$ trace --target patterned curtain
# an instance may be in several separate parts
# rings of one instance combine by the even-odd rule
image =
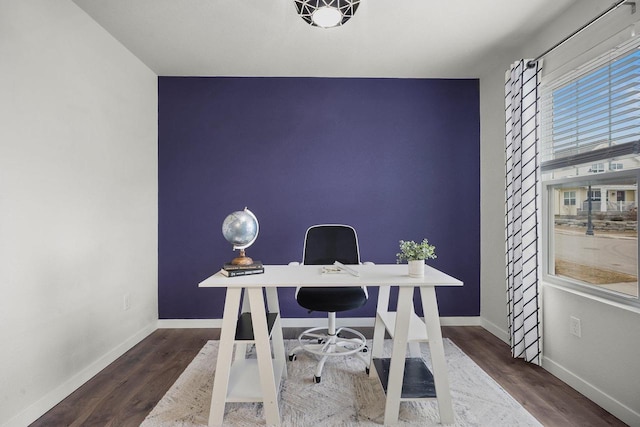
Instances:
[[[539,295],[539,262],[538,239],[539,197],[539,160],[538,156],[539,114],[539,90],[541,66],[539,61],[532,69],[527,66],[527,60],[522,60],[512,65],[507,73],[505,88],[506,136],[506,269],[508,300],[508,320],[511,349],[513,358],[522,358],[529,362],[540,365],[541,361],[541,337]]]

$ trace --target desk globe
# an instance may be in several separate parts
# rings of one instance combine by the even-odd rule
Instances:
[[[226,240],[233,245],[233,250],[240,249],[240,255],[234,259],[230,262],[235,265],[249,265],[253,263],[253,260],[245,254],[245,249],[252,245],[255,241],[258,235],[259,229],[258,221],[255,215],[245,207],[243,211],[237,211],[230,214],[226,217],[222,225],[222,233]]]

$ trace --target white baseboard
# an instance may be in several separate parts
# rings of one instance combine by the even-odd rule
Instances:
[[[158,321],[158,328],[162,329],[177,328],[221,328],[222,324],[222,319],[162,319]],[[326,318],[282,318],[282,326],[285,328],[308,328],[325,326],[327,321]],[[481,318],[476,316],[470,317],[440,317],[441,326],[482,326]],[[337,318],[337,326],[364,327],[374,327],[374,317],[368,317],[366,318]]]
[[[6,422],[2,427],[23,427],[30,424],[35,421],[48,411],[113,362],[157,329],[156,321],[154,321],[140,330],[87,367],[53,390],[28,407]]]
[[[481,318],[478,316],[462,316],[458,317],[440,317],[441,326],[481,326]]]
[[[556,362],[548,358],[543,356],[542,363],[542,367],[549,372],[581,393],[606,410],[630,426],[640,426],[640,414],[612,397],[592,384],[586,381]]]
[[[509,340],[508,331],[505,330],[499,327],[494,323],[489,321],[485,318],[481,318],[480,325],[482,327],[509,345]]]

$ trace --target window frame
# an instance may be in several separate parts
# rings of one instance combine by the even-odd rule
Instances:
[[[568,184],[583,184],[590,181],[595,185],[602,185],[611,184],[624,179],[632,178],[636,180],[636,185],[640,184],[640,168],[618,171],[608,172],[541,181],[541,235],[542,281],[557,286],[584,293],[626,306],[640,308],[640,239],[637,239],[636,249],[638,261],[637,265],[638,287],[638,297],[623,294],[618,292],[568,278],[551,274],[550,271],[555,271],[555,239],[554,232],[553,191],[555,187]],[[636,221],[638,218],[640,209],[636,209]],[[636,195],[640,194],[637,189]],[[637,205],[640,200],[636,200]]]
[[[540,125],[540,145],[539,149],[540,171],[538,179],[540,193],[539,228],[540,274],[542,283],[560,289],[634,311],[640,313],[640,280],[638,282],[637,297],[614,291],[567,277],[557,276],[548,272],[555,271],[555,228],[554,203],[563,204],[562,199],[552,200],[556,186],[590,183],[594,186],[600,186],[620,180],[632,178],[636,184],[636,222],[640,216],[640,165],[630,167],[624,163],[624,169],[613,169],[612,164],[631,157],[640,158],[640,134],[634,139],[605,146],[598,146],[586,151],[579,150],[569,156],[556,156],[553,152],[555,145],[549,138],[553,137],[553,92],[589,75],[596,74],[606,66],[631,54],[636,54],[640,46],[640,37],[629,38],[621,33],[602,43],[602,48],[579,56],[550,72],[543,75],[539,115]],[[584,168],[604,162],[606,170],[595,173],[580,173]],[[640,238],[636,239],[636,276],[640,279]],[[601,194],[601,203],[605,203],[609,194]],[[577,175],[561,175],[568,170],[575,171]]]

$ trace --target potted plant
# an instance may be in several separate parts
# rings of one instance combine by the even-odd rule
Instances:
[[[398,264],[406,259],[408,261],[409,275],[412,277],[424,277],[424,264],[426,259],[432,259],[436,258],[435,250],[435,246],[430,244],[429,243],[426,237],[420,244],[413,241],[408,241],[400,240],[399,242],[400,252],[396,254]]]

